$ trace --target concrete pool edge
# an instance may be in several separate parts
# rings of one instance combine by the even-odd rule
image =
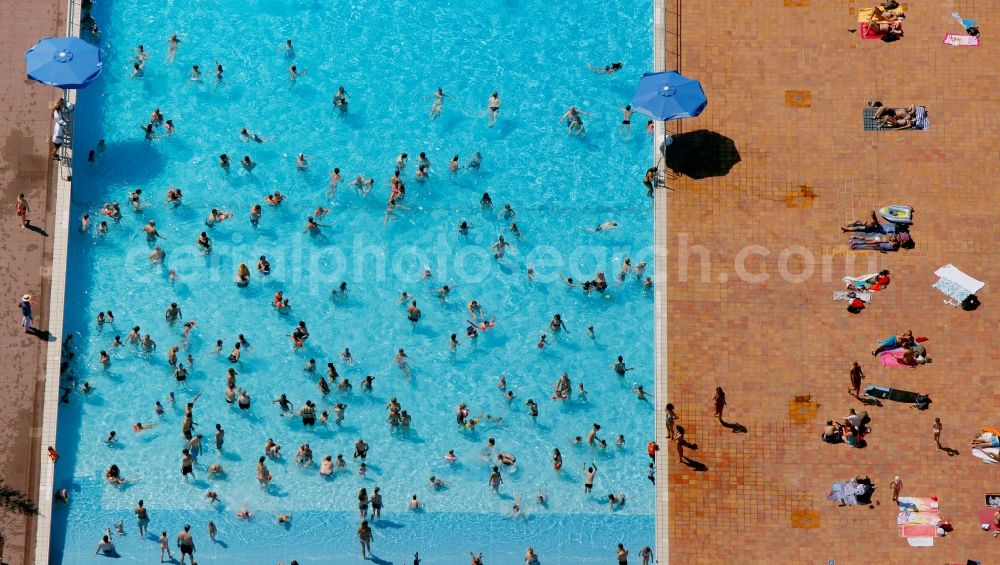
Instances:
[[[668,291],[667,282],[668,188],[666,170],[661,167],[663,144],[667,134],[667,122],[655,121],[652,149],[653,162],[658,169],[658,183],[653,201],[654,275],[654,349],[655,397],[659,404],[654,412],[654,436],[658,445],[669,446],[665,431],[665,412],[658,407],[668,402],[668,316],[667,307]],[[679,0],[654,0],[653,15],[653,72],[679,68],[679,48],[668,50],[675,43],[679,46]],[[656,457],[655,520],[655,563],[669,563],[670,528],[669,519],[669,467],[665,456]],[[667,22],[668,16],[674,16],[670,26]],[[674,34],[668,38],[668,31]]]
[[[54,215],[49,314],[49,334],[51,339],[47,345],[42,424],[40,446],[56,445],[57,433],[62,351],[62,332],[63,328],[67,263],[68,236],[72,179],[73,137],[64,147],[55,184],[56,194],[56,205]],[[39,471],[37,501],[39,513],[36,518],[34,564],[46,564],[50,562],[50,550],[54,480],[54,465],[49,462],[47,450],[39,449]],[[79,36],[80,4],[75,0],[67,0],[67,7],[65,31],[67,36]],[[76,90],[66,90],[65,99],[75,106],[76,100]]]

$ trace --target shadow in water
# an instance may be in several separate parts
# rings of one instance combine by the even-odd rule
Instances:
[[[673,137],[673,143],[663,148],[663,162],[674,172],[695,179],[724,176],[742,159],[733,140],[719,133],[706,130],[697,130],[692,132],[681,133]]]

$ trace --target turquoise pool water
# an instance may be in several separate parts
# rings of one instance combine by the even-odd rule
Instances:
[[[653,544],[653,488],[647,477],[646,444],[653,434],[653,407],[631,392],[636,383],[653,393],[652,296],[631,273],[621,284],[614,281],[626,255],[652,275],[652,212],[641,180],[650,146],[639,116],[629,139],[620,133],[621,110],[639,76],[651,65],[651,1],[582,2],[566,12],[543,0],[295,2],[100,2],[93,11],[102,31],[106,70],[100,81],[78,95],[72,216],[91,215],[90,231],[71,233],[67,319],[75,350],[70,372],[95,388],[90,394],[75,392],[60,411],[56,487],[70,490],[71,504],[55,508],[55,562],[90,563],[102,530],[122,519],[127,535],[114,538],[123,560],[152,562],[160,555],[155,539],[138,540],[132,507],[142,498],[150,512],[150,531],[174,537],[185,522],[191,523],[201,563],[359,562],[357,490],[379,486],[384,500],[382,520],[373,524],[375,556],[387,562],[409,563],[417,550],[426,563],[468,563],[468,550],[483,551],[485,563],[518,563],[529,544],[543,562],[610,562],[617,542],[633,550]],[[184,404],[199,394],[193,418],[206,443],[190,481],[180,474]],[[322,411],[344,402],[344,423],[308,428],[271,402],[283,393],[297,408],[309,399]],[[499,496],[490,491],[484,451],[491,436],[499,450],[517,456],[516,469],[504,468]],[[395,158],[405,151],[411,158],[401,176],[407,192],[393,219],[384,215]],[[284,460],[267,462],[274,481],[266,492],[257,482],[254,467],[268,437],[283,446]],[[465,335],[468,301],[476,300],[497,325],[472,340]],[[225,402],[226,370],[232,366],[253,404],[245,412]],[[572,103],[586,112],[586,136],[569,136],[558,119]],[[163,265],[151,265],[143,226],[154,219],[167,255]],[[321,394],[316,383],[329,361],[354,389]],[[384,406],[394,396],[413,418],[410,431],[390,428]],[[156,342],[155,352],[111,343],[137,325]],[[148,142],[140,128],[158,107],[177,129],[171,136],[160,126]],[[587,295],[559,279],[588,280],[605,271],[609,290]],[[317,469],[320,458],[341,453],[348,469],[324,480]],[[568,372],[575,395],[567,402],[549,398],[561,373]],[[397,298],[404,289],[417,300],[423,318],[414,326]],[[598,422],[607,448],[571,444]],[[142,43],[149,55],[142,78],[130,79],[134,48]],[[175,344],[190,375],[178,383],[166,357]],[[116,489],[101,478],[112,462],[134,483]],[[455,408],[463,401],[480,424],[472,429],[455,424]],[[370,444],[365,476],[351,456],[358,437]],[[299,320],[307,322],[311,337],[297,351],[289,337]],[[495,89],[502,101],[498,122],[489,128],[486,101]],[[329,209],[317,234],[303,233],[308,218],[319,206]],[[225,359],[241,332],[250,344],[235,366]],[[481,168],[448,171],[453,154],[465,165],[476,151],[482,154]],[[594,74],[587,67],[622,60],[625,70],[613,75]],[[367,196],[347,185],[359,173],[376,180]],[[317,463],[300,468],[292,456],[307,442]],[[584,494],[583,465],[598,465],[593,493]],[[245,289],[233,284],[237,265],[247,263],[252,279]],[[513,236],[501,214],[509,202],[523,236]],[[437,86],[447,94],[439,118],[428,117]],[[501,232],[514,247],[496,260],[491,247]],[[204,223],[212,208],[236,215],[212,228]],[[429,180],[415,179],[420,151],[431,160]],[[330,102],[341,84],[350,96],[346,114]],[[174,62],[167,64],[167,37],[176,31],[181,39]],[[123,210],[120,222],[103,216],[101,206],[116,200]],[[172,301],[184,312],[176,324],[167,323],[163,313]],[[620,379],[610,367],[619,354],[633,370]],[[183,190],[183,204],[175,207],[164,200],[169,186]],[[224,453],[217,453],[213,439],[217,422],[226,430]],[[280,289],[292,310],[283,314],[270,305]],[[501,374],[517,397],[509,404],[496,385]],[[203,255],[194,241],[207,231],[214,251]],[[399,347],[408,354],[409,377],[393,361]],[[607,494],[625,493],[626,505],[611,511]],[[555,312],[565,320],[568,333],[547,329]],[[246,143],[238,133],[244,126],[267,141]],[[271,207],[262,198],[278,189],[288,199]],[[621,227],[598,234],[588,229],[611,219]],[[345,178],[333,193],[328,176],[336,166]],[[269,277],[254,269],[261,254],[272,263]],[[264,207],[258,228],[249,223],[252,204]],[[141,210],[133,211],[127,196],[142,188]],[[421,513],[406,510],[413,493],[426,505]],[[113,310],[114,324],[96,324],[98,312]],[[249,523],[234,516],[243,504],[256,515]],[[555,473],[550,456],[558,447],[565,467]],[[292,513],[291,527],[276,525],[275,513]],[[210,480],[206,467],[219,463],[227,473]],[[218,525],[218,543],[208,541],[207,521]],[[233,159],[228,174],[217,162],[221,152]],[[483,191],[493,196],[492,211],[479,206]],[[257,164],[250,173],[238,163],[245,154]],[[291,82],[287,68],[293,64],[306,74]],[[453,290],[442,303],[434,292],[446,284]],[[310,357],[319,364],[315,376],[302,370]],[[427,485],[431,474],[447,482],[442,490]],[[210,507],[204,495],[217,490],[221,503]],[[375,376],[371,393],[360,388],[368,374]],[[462,219],[473,225],[465,237],[456,228]],[[121,437],[113,446],[103,441],[111,429]],[[202,80],[189,80],[193,64],[200,65]],[[538,418],[529,415],[528,398],[538,402]],[[353,353],[353,366],[339,356],[346,346]],[[296,154],[304,152],[309,167],[298,169]],[[215,60],[225,68],[221,82],[214,77]],[[518,494],[524,516],[511,516]],[[589,395],[585,402],[575,392],[582,381]],[[107,368],[99,364],[102,349],[112,357]],[[460,341],[454,354],[448,346],[452,332]],[[330,295],[344,281],[347,297]],[[137,434],[136,422],[157,424]],[[187,336],[181,323],[196,322]],[[549,345],[536,347],[542,331]],[[281,48],[291,38],[293,55]]]

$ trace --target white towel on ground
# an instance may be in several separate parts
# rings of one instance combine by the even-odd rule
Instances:
[[[971,277],[952,265],[948,264],[938,269],[934,274],[939,277],[949,280],[960,286],[972,294],[976,293],[985,286],[985,283]]]

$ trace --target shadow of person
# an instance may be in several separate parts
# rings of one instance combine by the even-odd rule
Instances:
[[[727,422],[720,419],[720,422],[723,427],[729,429],[734,433],[748,433],[748,429],[743,425],[739,423],[733,422]]]
[[[29,230],[39,234],[44,237],[48,237],[49,235],[42,227],[38,226],[28,223],[25,227]]]
[[[33,335],[39,339],[45,341],[49,342],[56,341],[56,338],[48,330],[44,330],[37,328],[31,327],[26,333]]]
[[[663,161],[669,169],[675,173],[687,176],[693,179],[701,179],[711,177],[725,176],[742,159],[733,140],[719,133],[703,129],[690,132],[680,133],[672,137],[672,142],[663,148]]]
[[[856,396],[853,394],[851,395],[856,397],[862,404],[870,406],[873,405],[878,407],[882,407],[884,405],[876,398]]]
[[[685,457],[683,463],[689,467],[693,470],[697,472],[704,472],[708,470],[707,465],[696,460]]]
[[[948,447],[940,446],[939,445],[939,450],[944,451],[949,457],[953,457],[959,455],[960,451],[956,449]]]

